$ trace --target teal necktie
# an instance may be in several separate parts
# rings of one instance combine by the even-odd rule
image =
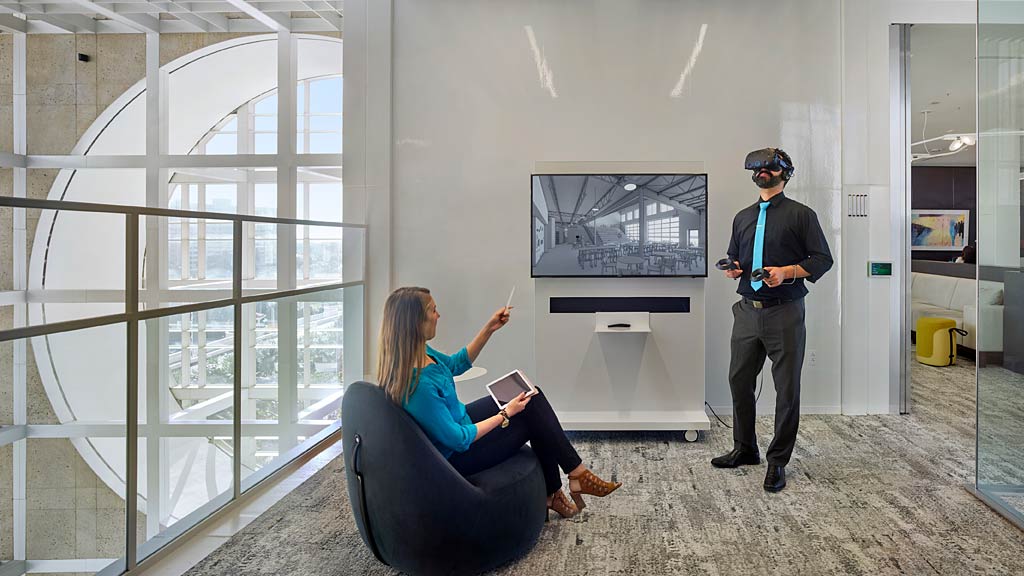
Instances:
[[[757,221],[754,241],[752,271],[757,269],[762,268],[764,233],[766,217],[766,211],[771,202],[760,202],[760,210]],[[754,291],[758,291],[762,287],[763,281],[752,281],[751,286]]]

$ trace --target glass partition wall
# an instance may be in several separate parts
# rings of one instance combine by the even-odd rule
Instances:
[[[975,494],[1014,523],[1024,529],[1024,272],[1021,265],[1024,246],[1022,231],[1022,186],[1024,169],[1024,0],[979,0],[977,38],[978,76],[978,263],[977,337],[979,353],[977,376],[977,458]]]

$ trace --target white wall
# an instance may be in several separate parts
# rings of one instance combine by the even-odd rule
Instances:
[[[510,240],[488,248],[507,257],[481,274],[486,259],[473,256],[470,266],[451,259],[438,271],[416,261],[425,248],[407,250],[412,233],[392,235],[392,218],[406,223],[425,197],[407,207],[410,180],[449,178],[465,191],[457,197],[442,194],[428,201],[488,215],[460,231],[478,232],[499,219],[487,199],[525,198],[527,193],[515,184],[533,160],[709,159],[711,201],[709,259],[724,251],[727,240],[720,232],[722,214],[737,210],[750,187],[746,174],[734,169],[743,152],[775,141],[792,152],[799,172],[791,192],[809,199],[811,187],[842,191],[814,195],[814,202],[837,259],[837,268],[813,290],[808,309],[810,341],[827,341],[828,356],[818,350],[818,367],[805,372],[805,412],[813,402],[830,411],[841,402],[844,413],[894,412],[897,387],[889,361],[895,343],[888,338],[894,306],[902,299],[894,282],[868,281],[863,271],[866,259],[896,259],[900,238],[892,237],[901,199],[890,197],[888,26],[892,23],[975,23],[974,0],[809,0],[781,4],[785,33],[772,36],[787,56],[794,46],[821,43],[816,54],[799,54],[789,87],[800,86],[803,74],[839,84],[840,93],[822,98],[820,89],[797,95],[815,111],[839,116],[809,123],[816,132],[815,148],[793,147],[794,135],[781,129],[722,120],[723,110],[749,118],[739,103],[754,101],[754,112],[775,115],[791,89],[773,99],[749,97],[744,57],[763,53],[763,44],[750,51],[764,22],[754,2],[715,7],[696,2],[618,2],[590,0],[544,4],[535,2],[471,5],[450,1],[352,0],[346,4],[346,191],[365,191],[371,242],[368,338],[374,341],[380,310],[389,289],[414,280],[431,284],[461,311],[448,310],[439,344],[454,346],[469,337],[510,283],[526,279],[527,240],[515,248],[513,238],[526,234],[527,224],[511,217],[498,223]],[[731,287],[711,277],[708,322],[708,398],[717,405],[728,401],[724,380],[728,326],[721,300],[731,299]],[[532,368],[532,298],[523,297],[514,323],[490,345],[481,361],[497,369],[514,366]],[[844,197],[863,191],[871,196],[869,219],[844,218]],[[438,246],[464,256],[463,241],[429,234]],[[707,23],[704,48],[686,73],[702,23]],[[666,105],[663,96],[686,74],[677,99]],[[805,179],[809,163],[833,180]],[[664,142],[663,124],[679,129],[670,143]],[[392,155],[402,184],[392,191]],[[424,101],[423,116],[440,113],[442,118],[416,118],[416,104]],[[471,177],[460,174],[468,163],[478,163]],[[704,102],[705,117],[694,113],[694,101]],[[538,48],[535,52],[524,27],[530,26]],[[623,136],[655,134],[651,142]],[[461,112],[451,134],[446,123]],[[464,274],[452,281],[444,275],[454,270]],[[393,64],[396,101],[391,111]],[[467,188],[486,180],[487,190]],[[745,29],[751,37],[734,40]],[[706,104],[709,91],[719,97]],[[533,113],[523,122],[525,108]]]
[[[437,345],[452,350],[468,341],[489,314],[502,305],[511,284],[519,285],[513,322],[494,338],[478,362],[496,373],[514,368],[535,369],[534,317],[545,312],[532,304],[534,283],[529,278],[530,233],[528,176],[536,162],[589,160],[702,162],[710,176],[709,253],[724,254],[734,213],[754,201],[757,193],[741,163],[748,150],[778,144],[792,153],[798,170],[789,195],[816,208],[838,256],[840,127],[839,3],[793,0],[774,4],[769,41],[762,12],[730,3],[581,0],[563,2],[469,3],[452,0],[394,2],[393,83],[393,285],[419,284],[432,288],[442,314]],[[813,287],[808,306],[809,341],[816,343],[819,366],[805,371],[804,406],[811,411],[839,410],[839,275],[834,272]],[[706,280],[707,332],[691,336],[706,339],[707,395],[712,405],[728,406],[727,365],[734,283],[716,273]],[[765,91],[749,65],[736,65],[763,54],[770,40],[772,89]],[[649,280],[598,280],[626,295],[644,288]],[[761,401],[773,404],[769,378]],[[702,25],[706,25],[703,43],[697,51]]]

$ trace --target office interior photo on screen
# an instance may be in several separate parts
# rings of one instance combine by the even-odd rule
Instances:
[[[534,174],[531,178],[532,277],[707,277],[707,224],[708,190],[707,173],[675,174]]]

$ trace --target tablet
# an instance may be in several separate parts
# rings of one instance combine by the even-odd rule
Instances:
[[[526,392],[528,397],[537,393],[537,390],[524,374],[519,370],[515,370],[487,384],[487,389],[499,408],[503,408],[521,393]]]

